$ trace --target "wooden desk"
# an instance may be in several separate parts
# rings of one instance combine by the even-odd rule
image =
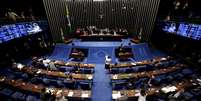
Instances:
[[[133,57],[133,53],[127,52],[123,53],[121,52],[117,55],[119,55],[119,59],[124,60],[129,59],[127,58],[132,58]]]
[[[139,89],[135,89],[133,90],[113,90],[112,93],[112,99],[117,100],[115,99],[120,99],[122,97],[126,97],[130,98],[133,97],[137,97],[139,95],[140,91]],[[177,85],[171,85],[175,87],[176,87],[176,91],[181,91],[179,90],[185,89],[189,87],[193,86],[193,80],[185,80],[181,82],[176,84]],[[159,89],[160,90],[164,87],[159,86],[161,87],[153,87],[148,89],[147,94],[148,96],[151,95],[159,93]]]
[[[28,67],[25,67],[21,69],[15,68],[25,73],[31,74],[34,75],[44,75],[56,77],[66,78],[70,78],[70,75],[67,75],[63,72],[54,71],[50,71],[42,69],[35,68],[31,67],[32,68]],[[71,74],[74,79],[85,80],[92,80],[93,79],[93,75],[91,74],[79,74],[71,73]]]
[[[122,63],[116,64],[109,64],[109,67],[112,68],[124,68],[138,66],[151,64],[153,63],[149,60],[143,60],[145,61],[135,62]],[[157,62],[162,61],[163,57],[158,57],[154,58],[155,61],[153,62]],[[169,58],[165,57],[168,59],[166,60],[167,62]]]
[[[113,64],[109,64],[109,67],[112,68],[124,68],[137,66],[149,64],[152,62],[149,61],[144,61],[140,62],[131,62],[125,63]]]
[[[80,68],[94,68],[95,66],[95,64],[87,64],[83,63],[71,62],[55,61],[55,65],[63,66],[67,66],[71,67],[76,66]]]
[[[58,60],[57,59],[54,63],[55,65],[62,66],[70,66],[68,67],[78,66],[80,68],[94,68],[95,66],[95,64],[89,64],[74,62],[66,62]],[[40,60],[44,60],[42,59],[38,59],[38,63]],[[50,61],[52,61],[51,59]]]
[[[162,69],[146,72],[135,73],[131,73],[125,74],[127,73],[117,74],[112,74],[110,75],[112,80],[115,80],[128,79],[142,77],[151,77],[151,75],[155,75],[164,74],[166,73],[175,71],[182,68],[181,65],[180,67],[178,63],[175,67],[171,67],[167,69]]]
[[[83,59],[85,56],[82,52],[78,52],[76,53],[72,53],[71,52],[70,57],[75,58]]]
[[[128,37],[125,35],[115,34],[117,35],[107,34],[99,34],[87,35],[83,34],[85,35],[81,35],[77,37],[83,41],[122,41],[120,40]]]
[[[57,88],[53,88],[45,87],[41,85],[37,85],[21,81],[22,80],[10,80],[5,77],[1,76],[0,79],[0,83],[2,83],[13,86],[14,87],[27,91],[38,93],[41,93],[41,91],[43,88],[50,89],[52,90],[54,95],[57,97],[59,97],[61,92],[63,92],[63,95],[67,97],[83,98],[91,98],[91,91],[87,90],[73,90],[67,89]]]

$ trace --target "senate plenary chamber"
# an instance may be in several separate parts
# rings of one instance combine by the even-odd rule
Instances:
[[[201,101],[201,8],[199,0],[0,0],[0,101]]]

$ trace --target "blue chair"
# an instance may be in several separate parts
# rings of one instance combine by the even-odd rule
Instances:
[[[64,72],[66,72],[66,68],[59,68],[59,71]]]
[[[84,69],[83,72],[85,74],[92,74],[93,72],[93,70],[91,69]]]
[[[120,73],[119,72],[119,70],[114,68],[112,70],[111,68],[111,73],[114,74]]]
[[[134,70],[131,68],[127,68],[129,69],[125,69],[125,73],[130,73]]]
[[[31,83],[36,84],[37,84],[37,85],[42,83],[43,84],[44,84],[43,80],[40,78],[36,77],[31,79]]]
[[[82,90],[90,90],[91,88],[91,84],[87,82],[79,82],[79,85]]]
[[[113,89],[116,90],[120,90],[124,89],[127,84],[128,83],[122,82],[118,82],[120,83],[114,83],[113,85]]]
[[[76,83],[71,81],[67,82],[63,82],[65,87],[71,89],[75,89],[79,87],[76,87]]]
[[[189,69],[183,69],[182,72],[182,74],[186,75],[184,76],[191,75],[193,72]]]
[[[48,85],[50,86],[59,87],[58,83],[56,82],[58,81],[50,80]]]

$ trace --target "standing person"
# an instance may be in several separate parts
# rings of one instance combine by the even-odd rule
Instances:
[[[138,97],[138,101],[146,101],[146,95],[147,97],[145,90],[142,89],[140,92],[139,96]]]
[[[10,21],[16,22],[16,19],[20,17],[14,12],[10,9],[9,8],[5,15]]]
[[[105,56],[105,68],[108,69],[109,69],[110,64],[112,60],[110,56]]]
[[[21,14],[21,18],[24,19],[25,19],[24,11],[22,11]]]
[[[35,19],[32,8],[31,7],[28,11],[29,12],[29,16],[32,20],[36,20]]]

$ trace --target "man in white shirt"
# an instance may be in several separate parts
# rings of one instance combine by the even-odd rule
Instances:
[[[112,60],[111,57],[106,55],[105,58],[105,68],[109,68],[109,64],[110,64]]]
[[[146,95],[147,97],[145,90],[141,90],[138,96],[138,101],[146,101]]]

